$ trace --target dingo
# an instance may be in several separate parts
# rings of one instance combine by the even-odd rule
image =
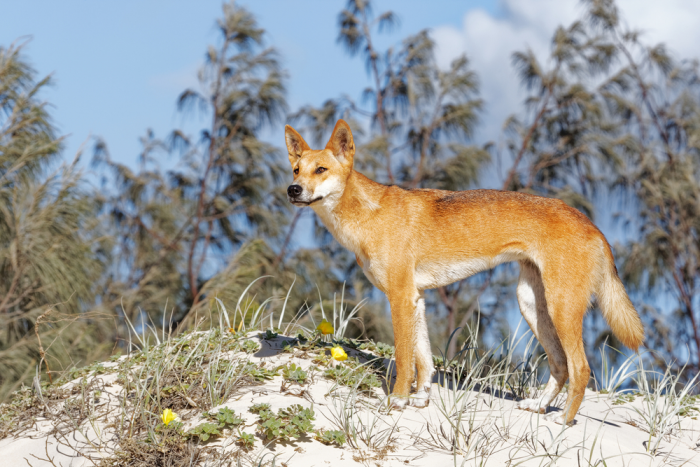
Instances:
[[[565,411],[549,413],[546,418],[561,424],[572,422],[581,403],[590,374],[582,339],[582,322],[592,294],[596,295],[605,318],[620,341],[635,350],[643,341],[643,326],[618,276],[610,247],[603,235],[585,215],[561,201],[522,193],[492,190],[454,192],[431,189],[406,190],[399,187],[382,185],[353,170],[355,147],[351,130],[345,121],[339,119],[326,148],[313,151],[296,130],[286,125],[285,138],[295,182],[287,189],[289,201],[296,206],[310,206],[341,245],[353,252],[368,279],[387,296],[390,303],[395,338],[397,377],[392,393],[392,405],[399,408],[409,404],[418,407],[427,406],[434,371],[426,321],[423,291],[449,284],[505,262],[518,261],[520,268],[517,297],[522,314],[547,354],[552,373],[541,398],[520,400],[518,408],[543,413],[570,378]],[[417,369],[415,394],[409,396],[415,373]]]

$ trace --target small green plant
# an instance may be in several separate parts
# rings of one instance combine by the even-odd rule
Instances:
[[[215,414],[205,413],[205,417],[216,420],[217,422],[225,428],[232,428],[240,426],[244,423],[244,419],[240,418],[234,411],[227,407],[219,409]]]
[[[0,404],[0,439],[3,439],[11,434],[11,433],[24,423],[22,422],[27,419],[27,414],[36,406],[37,400],[34,396],[31,388],[27,387],[23,385],[19,390],[12,394],[12,397],[9,403]]]
[[[182,438],[190,438],[189,433],[183,433],[183,423],[179,421],[172,421],[167,424],[159,423],[155,426],[154,433],[149,432],[147,438],[150,444],[162,444],[169,439],[177,439],[182,440]],[[158,436],[153,436],[155,433]]]
[[[241,350],[242,350],[247,353],[250,354],[256,353],[260,348],[259,344],[256,342],[252,340],[244,340],[240,345]]]
[[[456,360],[448,360],[447,363],[442,356],[437,356],[433,355],[432,359],[433,359],[434,368],[438,369],[453,373],[457,373],[464,372],[460,368],[459,362]]]
[[[87,368],[93,375],[102,374],[106,373],[108,371],[103,365],[101,362],[97,362],[87,367]]]
[[[237,442],[243,449],[248,450],[253,449],[255,441],[255,436],[252,434],[241,432]]]
[[[330,363],[332,359],[331,355],[325,351],[322,351],[312,359],[312,363],[313,363],[324,366],[328,366]]]
[[[615,399],[612,404],[615,405],[623,405],[627,403],[633,402],[635,399],[635,394],[629,393],[620,393]]]
[[[680,409],[678,415],[682,417],[690,417],[694,419],[700,414],[700,407],[698,407],[700,404],[700,395],[695,395],[691,396],[687,395],[681,399],[680,404]]]
[[[204,442],[213,437],[217,437],[223,435],[222,430],[229,429],[235,429],[244,423],[243,419],[236,415],[234,411],[228,408],[221,408],[218,412],[214,413],[204,412],[203,416],[210,421],[198,425],[187,432],[188,437],[198,437],[200,441]]]
[[[265,331],[266,332],[260,334],[259,337],[266,340],[270,340],[276,338],[279,334],[275,332],[274,332],[270,329],[269,329]]]
[[[376,342],[370,341],[360,345],[358,348],[361,350],[367,350],[372,352],[384,358],[393,358],[395,351],[395,347],[381,342]]]
[[[205,442],[211,437],[217,437],[222,435],[220,428],[218,424],[208,422],[199,425],[193,428],[187,432],[187,435],[191,437],[198,437],[200,441]]]
[[[285,409],[280,409],[277,414],[269,410],[269,404],[256,404],[249,409],[250,412],[255,413],[259,416],[258,425],[259,432],[269,440],[282,440],[286,441],[299,438],[306,433],[312,432],[314,428],[312,423],[315,419],[315,414],[312,408],[307,409],[297,403]]]
[[[305,371],[299,366],[293,363],[291,363],[286,366],[282,367],[282,374],[286,380],[301,385],[305,384],[308,376],[306,371]]]
[[[298,350],[305,351],[313,350],[319,347],[319,339],[317,338],[310,340],[303,332],[299,332],[296,337],[290,341],[286,340],[282,342],[282,347],[284,352],[291,352],[296,349]]]
[[[105,368],[101,362],[96,362],[91,365],[81,368],[76,368],[69,370],[68,375],[68,380],[71,380],[87,376],[91,374],[93,375],[104,374],[111,370]]]
[[[268,403],[258,403],[260,404],[255,404],[249,408],[249,412],[253,413],[254,414],[258,414],[262,411],[269,411],[270,409],[270,404]]]
[[[316,431],[315,439],[326,445],[336,444],[337,446],[342,447],[346,442],[346,437],[344,432],[339,430],[321,430]]]
[[[241,365],[236,371],[249,376],[255,380],[261,382],[266,380],[270,380],[279,375],[279,368],[269,369],[269,370],[259,365],[252,363],[246,363]]]
[[[375,387],[381,387],[381,383],[378,377],[369,369],[365,366],[359,363],[356,358],[350,358],[341,365],[327,368],[324,372],[324,376],[335,381],[341,385],[356,388],[361,391],[368,391]]]
[[[172,395],[178,393],[182,393],[186,394],[188,389],[190,388],[190,384],[179,384],[175,385],[166,386],[161,389],[161,397]]]

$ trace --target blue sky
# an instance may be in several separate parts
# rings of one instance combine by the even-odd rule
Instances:
[[[215,21],[221,10],[221,0],[150,0],[37,2],[29,1],[4,2],[0,9],[0,45],[5,46],[20,38],[32,38],[24,50],[41,76],[52,73],[56,84],[43,95],[54,107],[53,115],[61,133],[67,135],[65,156],[70,159],[89,135],[103,137],[113,158],[130,164],[136,160],[140,147],[138,139],[150,127],[162,138],[172,129],[183,126],[183,119],[175,110],[176,97],[186,88],[196,84],[196,73],[208,45],[216,41]],[[397,43],[401,38],[429,27],[438,45],[438,61],[443,65],[465,52],[480,77],[486,106],[476,141],[498,140],[503,119],[521,108],[523,94],[510,65],[511,52],[528,48],[545,57],[552,32],[559,24],[569,24],[582,11],[579,0],[375,0],[376,11],[395,10],[402,23],[396,31],[377,40],[380,47]],[[357,99],[368,80],[359,58],[350,59],[335,41],[337,34],[336,18],[346,0],[241,0],[268,32],[267,44],[278,48],[289,76],[288,97],[291,112],[306,104],[316,104],[345,93]],[[646,40],[666,42],[679,58],[697,58],[700,39],[700,0],[617,0],[628,25],[644,30]],[[196,128],[191,123],[185,129]]]
[[[31,38],[24,51],[40,75],[53,74],[54,86],[42,96],[54,106],[52,114],[61,133],[67,135],[65,156],[70,159],[90,135],[105,138],[114,159],[129,163],[135,161],[140,148],[138,139],[150,127],[161,137],[184,123],[175,109],[176,98],[186,87],[196,85],[196,73],[208,45],[216,40],[215,21],[221,11],[221,0],[177,1],[152,0],[109,2],[64,0],[60,2],[5,2],[0,11],[0,45],[7,46],[15,40]],[[288,75],[288,102],[292,111],[305,104],[317,104],[344,93],[357,97],[367,83],[364,69],[359,59],[350,59],[335,42],[337,34],[336,18],[345,1],[300,1],[261,0],[237,2],[253,12],[262,27],[268,31],[267,44],[279,49]],[[496,15],[498,4],[487,0],[445,0],[429,3],[416,0],[388,0],[378,2],[377,11],[392,9],[399,14],[401,25],[397,31],[382,38],[379,45],[397,42],[407,35],[423,29],[450,26],[458,29],[466,12],[479,8]]]

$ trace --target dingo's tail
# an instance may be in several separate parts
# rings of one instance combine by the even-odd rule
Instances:
[[[644,336],[644,328],[639,316],[630,300],[618,275],[617,271],[609,244],[604,239],[604,259],[601,263],[601,277],[596,295],[603,315],[616,337],[628,348],[635,350],[642,344]]]

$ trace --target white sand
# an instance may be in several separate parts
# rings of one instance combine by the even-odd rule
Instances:
[[[377,397],[356,405],[354,425],[359,434],[353,446],[327,446],[309,437],[290,443],[277,442],[266,446],[260,437],[256,438],[256,445],[241,465],[270,465],[274,457],[275,465],[300,466],[437,466],[512,465],[534,466],[551,465],[576,466],[600,465],[615,466],[700,465],[700,421],[687,417],[676,419],[678,424],[671,434],[662,438],[655,453],[648,452],[647,446],[657,444],[658,438],[650,437],[643,418],[634,408],[645,413],[642,397],[621,405],[612,405],[615,397],[588,391],[573,426],[565,427],[544,420],[542,415],[516,410],[514,401],[472,391],[456,391],[433,384],[430,406],[420,409],[409,407],[402,411],[379,411],[385,391],[377,390]],[[108,426],[123,395],[114,374],[96,376],[109,384],[97,401],[94,414],[77,429],[63,426],[64,437],[51,434],[56,422],[39,419],[33,429],[0,441],[0,466],[52,465],[68,467],[94,465],[93,461],[77,453],[86,453],[94,459],[109,455],[115,445],[114,431]],[[303,387],[290,386],[291,391],[282,392],[283,380],[281,376],[258,386],[246,387],[223,405],[232,409],[250,425],[258,418],[247,410],[252,404],[267,402],[275,410],[297,404],[313,408],[316,415],[314,427],[337,431],[343,403],[350,405],[347,388],[339,388],[316,371],[311,382]],[[263,347],[255,356],[245,356],[252,361],[268,361],[271,367],[293,362],[307,369],[313,364],[307,359],[277,352],[283,337],[261,343]],[[460,437],[454,449],[451,425],[457,423],[453,396],[459,397],[458,406],[466,407],[461,422],[468,439]],[[232,437],[226,436],[208,444],[228,451],[238,449]],[[184,420],[186,429],[202,422],[199,416]],[[561,405],[566,394],[562,394],[557,403]]]

